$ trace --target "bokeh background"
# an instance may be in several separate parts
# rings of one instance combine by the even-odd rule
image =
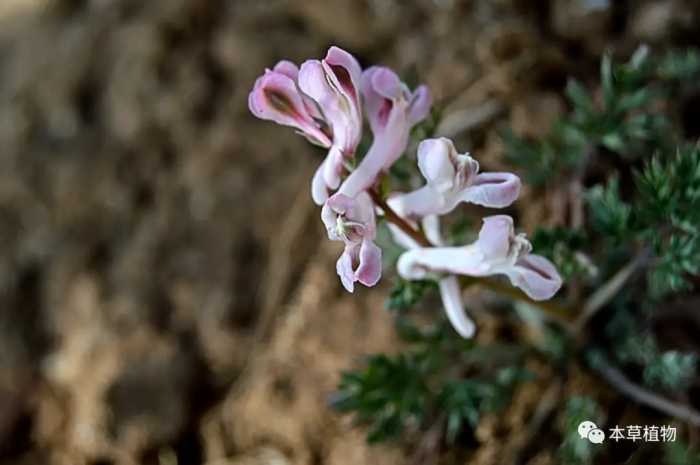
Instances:
[[[502,144],[494,128],[505,123],[523,135],[541,136],[566,108],[562,93],[568,75],[593,80],[604,49],[628,56],[642,41],[651,45],[700,45],[697,26],[700,7],[696,1],[567,0],[0,0],[0,464],[135,464],[414,464],[416,459],[398,445],[366,446],[362,430],[326,407],[341,370],[351,367],[364,353],[397,348],[390,316],[381,309],[388,285],[346,296],[333,273],[339,245],[327,243],[318,214],[309,197],[309,180],[322,155],[290,131],[251,117],[246,98],[257,75],[280,59],[302,60],[322,56],[332,43],[353,52],[364,66],[379,63],[394,67],[411,82],[427,82],[447,116],[439,128],[491,169],[502,167]],[[501,463],[543,387],[531,382],[517,392],[512,406],[502,417],[487,419],[477,432],[473,464]],[[522,201],[521,227],[564,222],[560,191]],[[567,390],[603,390],[602,398],[617,396],[583,373],[573,373]],[[548,443],[530,463],[548,463]],[[486,320],[481,334],[488,339],[493,321]],[[688,121],[698,116],[696,105],[688,105]]]

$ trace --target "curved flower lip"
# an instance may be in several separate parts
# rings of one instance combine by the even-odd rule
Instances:
[[[439,280],[438,284],[442,301],[447,315],[450,322],[457,332],[464,338],[470,338],[474,336],[476,328],[474,323],[467,315],[464,308],[461,295],[461,290],[456,276],[449,276]]]
[[[520,194],[520,180],[516,175],[509,173],[479,173],[479,163],[467,154],[458,154],[452,142],[445,138],[423,140],[418,146],[418,167],[427,182],[424,186],[414,191],[402,195],[399,201],[404,207],[405,214],[409,217],[416,218],[434,214],[441,215],[449,213],[462,202],[466,202],[493,208],[503,208],[513,203]]]
[[[386,99],[393,100],[400,98],[402,95],[402,83],[396,73],[385,67],[374,67],[371,73],[368,73],[368,77],[372,88],[377,94]]]
[[[514,232],[514,224],[512,218],[506,215],[495,215],[484,219],[484,223],[476,243],[487,258],[494,260],[508,259],[513,264],[504,271],[512,283],[523,291],[533,300],[547,300],[554,296],[563,284],[561,277],[552,263],[544,257],[530,253],[532,248],[530,243],[522,236],[516,236]]]
[[[463,192],[461,199],[462,201],[492,208],[504,208],[512,204],[519,196],[521,184],[519,177],[511,173],[501,172],[494,172],[492,173],[481,173],[476,176],[471,186]]]
[[[300,89],[318,103],[333,133],[333,145],[337,147],[347,156],[353,155],[361,137],[362,123],[362,115],[359,85],[361,77],[361,69],[359,64],[351,54],[333,45],[323,60],[308,60],[302,64],[299,74],[298,81]]]
[[[361,80],[361,91],[364,98],[365,108],[365,112],[368,118],[372,132],[376,135],[385,126],[388,119],[392,104],[391,99],[386,97],[387,94],[392,95],[392,89],[388,88],[391,84],[391,75],[395,76],[398,82],[398,78],[394,73],[387,69],[374,66],[367,69],[362,73]],[[377,91],[377,82],[382,92]],[[375,78],[378,73],[380,78]]]
[[[553,297],[563,284],[561,277],[552,263],[544,257],[537,255],[526,255],[517,261],[515,268],[517,270],[513,277],[510,278],[514,285],[522,290],[532,299],[536,301],[547,300]]]
[[[344,288],[351,293],[354,291],[354,283],[359,282],[364,285],[370,287],[376,285],[381,277],[381,249],[374,244],[371,240],[364,240],[360,243],[346,246],[343,253],[336,263],[336,271]]]
[[[330,147],[331,141],[327,134],[323,131],[318,120],[320,114],[314,103],[299,91],[294,76],[298,74],[296,67],[292,62],[284,61],[277,64],[273,70],[266,70],[264,74],[256,80],[248,99],[249,109],[256,117],[296,128],[312,142],[323,147]]]
[[[296,64],[288,60],[281,60],[273,67],[273,71],[280,73],[285,75],[291,79],[296,82],[298,80],[298,76],[299,70]]]
[[[409,103],[409,122],[412,126],[424,120],[429,114],[433,103],[431,94],[428,87],[425,85],[420,85],[414,90]]]
[[[370,287],[376,285],[381,277],[381,249],[370,240],[366,240],[361,243],[359,254],[359,265],[355,273],[357,280],[366,286]]]
[[[518,287],[533,300],[545,300],[551,298],[559,289],[563,282],[554,265],[542,256],[530,254],[531,244],[521,235],[514,235],[513,220],[504,214],[485,218],[478,240],[472,244],[460,247],[444,247],[422,248],[410,250],[401,255],[397,264],[398,273],[406,279],[422,279],[432,272],[440,272],[480,277],[499,274],[506,275],[514,286]]]
[[[336,46],[329,47],[329,49],[325,58],[322,62],[327,71],[328,75],[335,80],[338,89],[342,91],[354,104],[359,113],[361,107],[360,98],[361,68],[356,59],[348,52]]]

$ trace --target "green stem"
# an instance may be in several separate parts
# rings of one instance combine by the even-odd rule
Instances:
[[[429,247],[434,246],[428,240],[423,233],[413,227],[405,220],[401,217],[392,209],[375,189],[370,189],[368,191],[373,201],[383,212],[386,219],[398,227],[420,245],[424,247]]]

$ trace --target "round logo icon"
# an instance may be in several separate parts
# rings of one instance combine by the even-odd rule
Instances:
[[[601,429],[595,428],[588,433],[588,438],[591,443],[597,444],[601,444],[603,443],[605,438],[605,434]]]
[[[603,430],[599,429],[595,423],[591,421],[587,420],[580,423],[577,430],[579,435],[582,439],[586,439],[595,444],[600,444],[604,442],[605,438],[605,434]]]

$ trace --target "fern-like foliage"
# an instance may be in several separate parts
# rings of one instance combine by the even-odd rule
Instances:
[[[407,432],[424,430],[437,422],[444,422],[447,442],[454,442],[459,435],[476,427],[482,413],[496,411],[507,405],[515,384],[532,376],[519,365],[522,353],[517,347],[499,346],[479,346],[451,335],[449,325],[441,324],[428,329],[420,329],[404,317],[397,317],[397,330],[402,339],[411,345],[410,349],[395,355],[377,354],[368,357],[363,368],[343,373],[337,390],[332,399],[332,405],[340,411],[353,412],[357,421],[368,426],[367,438],[370,443],[394,439]]]

